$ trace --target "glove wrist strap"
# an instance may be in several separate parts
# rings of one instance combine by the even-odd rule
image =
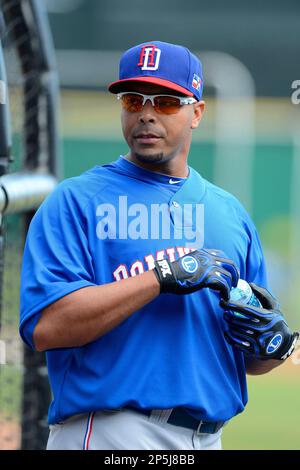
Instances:
[[[167,292],[167,287],[166,289],[169,280],[174,277],[173,276],[171,266],[168,260],[164,259],[163,260],[159,260],[154,262],[155,267],[154,268],[154,272],[160,284],[160,293]]]

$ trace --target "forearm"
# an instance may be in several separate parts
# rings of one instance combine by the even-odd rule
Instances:
[[[245,357],[245,359],[246,371],[248,375],[260,375],[265,374],[284,363],[284,361],[275,359],[264,360],[254,359],[256,358]]]
[[[87,287],[74,292],[60,299],[46,308],[36,326],[33,337],[36,349],[40,351],[56,348],[71,347],[78,347],[93,341],[113,329],[135,312],[159,295],[160,287],[155,275],[151,270],[140,275],[120,281],[98,286]]]

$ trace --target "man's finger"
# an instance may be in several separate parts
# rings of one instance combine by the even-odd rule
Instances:
[[[230,288],[228,284],[225,280],[220,274],[219,276],[215,275],[211,277],[207,280],[206,286],[214,290],[216,290],[220,292],[221,297],[227,300],[229,299],[230,293]]]
[[[268,290],[259,286],[254,283],[250,283],[250,287],[251,287],[254,294],[258,299],[264,308],[269,309],[274,309],[279,310],[280,308],[279,302],[277,300]]]

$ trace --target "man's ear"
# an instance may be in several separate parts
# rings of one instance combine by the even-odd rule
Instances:
[[[199,101],[193,105],[194,107],[194,116],[192,122],[191,128],[193,129],[197,128],[202,118],[205,108],[206,104],[205,101]]]

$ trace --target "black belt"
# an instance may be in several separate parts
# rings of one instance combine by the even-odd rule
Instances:
[[[204,433],[213,434],[218,432],[226,422],[222,421],[214,422],[201,421],[195,418],[191,415],[183,408],[174,408],[171,412],[168,419],[165,421],[168,423],[177,426],[185,427],[193,430],[197,430],[198,433]],[[153,410],[144,409],[140,409],[129,406],[127,408],[143,414],[147,416],[150,416]]]

